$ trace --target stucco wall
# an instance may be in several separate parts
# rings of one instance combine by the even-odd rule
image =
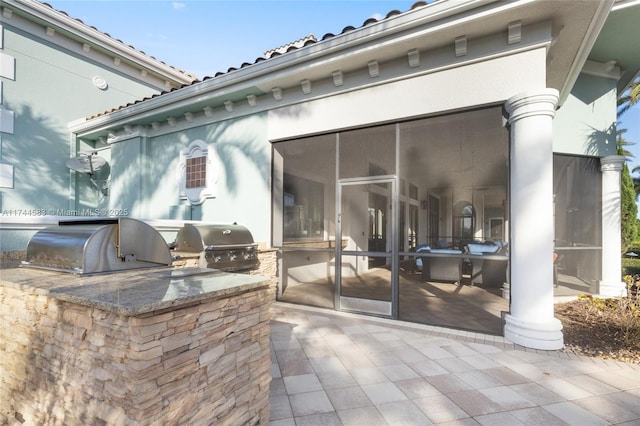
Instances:
[[[0,188],[0,206],[3,210],[26,209],[61,209],[73,207],[69,198],[70,189],[74,184],[65,162],[75,151],[70,139],[67,126],[69,122],[151,95],[157,91],[79,55],[63,49],[45,39],[41,39],[11,25],[12,20],[5,20],[0,27],[3,38],[2,52],[5,58],[15,62],[14,78],[2,78],[2,109],[13,112],[13,130],[4,127],[0,135],[2,146],[0,162],[14,166],[13,188]],[[101,76],[108,84],[104,91],[93,85],[94,76]],[[89,206],[96,207],[96,199],[92,199]],[[90,190],[93,197],[96,191]]]
[[[378,86],[369,87],[342,95],[326,97],[302,104],[269,111],[269,140],[277,140],[332,130],[409,118],[458,109],[501,102],[518,93],[546,87],[546,53],[544,47],[520,53],[474,63],[456,68],[442,70]]]
[[[616,155],[616,134],[614,125],[616,121],[617,101],[616,80],[609,78],[599,77],[582,73],[579,77],[568,98],[557,112],[553,124],[554,128],[553,145],[554,152],[579,155],[601,156]]]
[[[186,130],[151,138],[133,138],[112,145],[109,157],[111,161],[111,180],[109,200],[109,208],[115,211],[120,210],[135,218],[150,219],[175,219],[198,220],[217,223],[237,223],[246,226],[251,232],[256,242],[267,243],[270,237],[270,176],[271,148],[266,136],[266,114],[259,114],[223,122],[205,125]],[[192,205],[187,199],[181,199],[179,192],[179,168],[180,152],[196,139],[214,145],[217,158],[212,159],[217,180],[214,190],[215,196],[207,199],[200,205]]]

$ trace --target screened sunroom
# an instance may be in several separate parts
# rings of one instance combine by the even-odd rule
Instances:
[[[274,215],[274,237],[282,251],[281,300],[314,306],[393,317],[409,321],[500,334],[502,329],[502,314],[509,310],[509,131],[503,123],[503,107],[489,107],[414,120],[345,131],[274,143],[274,192],[281,194],[282,215]],[[594,291],[600,272],[600,172],[595,158],[555,155],[554,160],[554,193],[556,216],[556,257],[554,261],[554,290],[559,296]]]
[[[497,106],[274,143],[275,193],[281,193],[282,215],[274,217],[275,241],[280,239],[283,259],[281,300],[311,305],[392,317],[416,322],[478,330],[500,334],[502,326],[501,312],[508,310],[508,301],[503,294],[504,283],[508,281],[508,203],[509,149],[508,130],[503,126],[502,107]]]

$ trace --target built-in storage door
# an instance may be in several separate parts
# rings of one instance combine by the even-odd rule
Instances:
[[[337,246],[337,258],[336,279],[337,283],[336,306],[341,310],[353,311],[382,316],[394,317],[397,310],[396,296],[397,292],[397,255],[398,245],[396,212],[392,206],[397,205],[396,182],[395,177],[382,176],[374,178],[350,179],[339,180],[338,193],[339,204],[337,233],[342,244]]]

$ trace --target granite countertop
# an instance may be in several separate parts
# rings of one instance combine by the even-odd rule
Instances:
[[[155,311],[178,307],[210,299],[218,299],[268,286],[269,278],[262,276],[222,272],[214,269],[194,268],[160,268],[132,270],[86,276],[31,268],[20,267],[0,270],[0,285],[33,291],[50,297],[129,316],[135,316]]]

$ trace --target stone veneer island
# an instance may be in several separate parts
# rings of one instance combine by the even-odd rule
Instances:
[[[169,268],[137,270],[89,276],[81,276],[49,271],[23,268],[7,268],[0,273],[0,424],[137,425],[175,424],[266,425],[269,420],[270,355],[269,346],[270,307],[274,299],[273,285],[268,278],[193,268],[179,269]]]

